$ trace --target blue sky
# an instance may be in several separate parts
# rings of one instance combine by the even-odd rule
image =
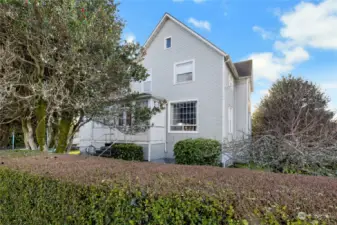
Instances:
[[[309,0],[305,1],[291,0],[120,0],[120,15],[126,20],[125,39],[143,44],[147,39],[166,11],[202,35],[230,55],[234,62],[250,58],[254,59],[254,80],[255,90],[252,96],[254,106],[267,92],[271,84],[279,77],[291,73],[296,76],[301,76],[318,84],[331,98],[330,108],[336,111],[337,107],[337,0]]]

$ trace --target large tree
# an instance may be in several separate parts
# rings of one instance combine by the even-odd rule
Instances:
[[[147,75],[146,70],[140,63],[145,53],[137,43],[127,43],[122,40],[123,20],[119,17],[116,2],[108,0],[88,0],[84,1],[70,0],[32,0],[1,0],[0,8],[0,82],[2,86],[0,93],[0,117],[2,123],[8,123],[13,120],[21,119],[30,149],[36,149],[35,139],[41,151],[45,150],[52,145],[57,146],[57,152],[63,152],[71,142],[73,133],[77,131],[80,126],[92,118],[103,117],[102,113],[107,109],[120,112],[127,103],[133,102],[137,94],[130,89],[130,82],[144,80]],[[144,120],[149,118],[158,109],[149,109]]]
[[[253,135],[259,135],[270,134],[276,136],[281,136],[298,142],[303,141],[314,141],[319,139],[323,136],[330,135],[333,130],[329,128],[336,125],[332,121],[335,113],[327,108],[330,100],[324,93],[319,86],[309,81],[289,75],[278,80],[271,87],[268,94],[262,100],[253,116]]]

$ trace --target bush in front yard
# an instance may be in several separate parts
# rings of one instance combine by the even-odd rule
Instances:
[[[218,166],[220,162],[221,149],[221,145],[219,141],[211,139],[197,138],[199,139],[188,139],[177,142],[174,147],[174,152],[176,163],[180,164],[195,165],[209,165]]]
[[[114,144],[112,147],[112,156],[113,158],[126,160],[133,161],[142,161],[144,157],[143,154],[143,149],[141,146],[131,143],[125,143],[127,144],[121,143],[117,143],[119,144]]]
[[[185,166],[177,165],[161,165],[149,163],[130,162],[96,157],[87,158],[79,156],[64,155],[50,156],[43,155],[31,157],[10,159],[6,158],[0,169],[0,224],[6,225],[17,224],[31,224],[106,225],[111,224],[120,225],[194,224],[245,225],[249,224],[274,225],[279,224],[300,225],[337,224],[337,212],[335,206],[337,196],[335,192],[337,185],[337,181],[324,177],[315,177],[293,176],[236,169],[226,169],[215,167]]]

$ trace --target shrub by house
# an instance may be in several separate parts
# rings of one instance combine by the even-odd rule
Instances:
[[[220,162],[221,149],[221,145],[219,141],[211,139],[197,138],[199,139],[188,139],[177,142],[174,147],[174,153],[177,164],[198,165],[209,165],[218,166]]]

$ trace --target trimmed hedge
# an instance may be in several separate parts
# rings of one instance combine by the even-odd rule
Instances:
[[[149,224],[153,225],[162,224],[228,224],[232,225],[239,224],[291,224],[295,225],[324,224],[302,214],[299,218],[290,218],[286,213],[286,207],[275,207],[266,211],[256,211],[253,218],[237,219],[235,208],[231,206],[228,199],[223,199],[210,195],[202,195],[198,192],[188,191],[183,191],[179,194],[154,195],[150,189],[144,190],[137,188],[131,188],[125,184],[121,185],[113,184],[103,181],[101,185],[92,186],[78,185],[40,176],[4,168],[0,168],[0,218],[1,224],[94,224],[98,225],[109,224]]]
[[[174,152],[176,163],[180,164],[193,165],[206,165],[219,166],[220,162],[221,149],[221,145],[219,141],[211,139],[197,138],[199,139],[190,139],[182,140],[176,143],[174,147]]]
[[[143,152],[143,147],[132,143],[125,143],[127,144],[121,143],[117,143],[119,144],[114,144],[112,147],[112,157],[118,159],[133,161],[143,161],[144,157]]]

